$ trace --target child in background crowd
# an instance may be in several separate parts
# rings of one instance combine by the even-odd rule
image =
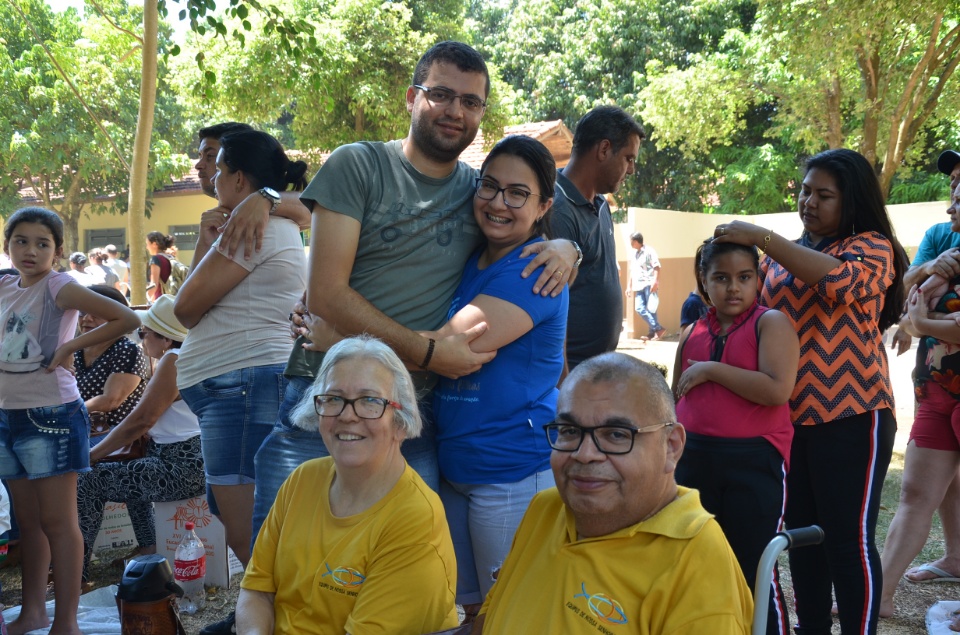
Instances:
[[[734,551],[748,584],[753,588],[759,559],[766,544],[782,526],[787,470],[793,432],[788,401],[794,387],[799,357],[799,341],[785,315],[757,304],[759,256],[756,248],[729,243],[719,244],[708,240],[697,250],[696,265],[699,293],[712,308],[681,335],[673,375],[673,388],[677,400],[677,417],[687,431],[687,445],[675,472],[678,484],[698,489],[703,507],[715,516]],[[787,612],[776,575],[773,584],[767,633],[787,633]]]
[[[50,560],[56,561],[54,576],[56,602],[51,634],[80,634],[77,619],[83,549],[77,514],[77,472],[89,470],[89,421],[72,369],[74,351],[123,336],[138,327],[139,320],[131,310],[74,282],[69,275],[53,271],[63,249],[63,223],[53,211],[34,207],[17,210],[4,227],[4,250],[21,275],[0,275],[0,462],[0,477],[7,480],[21,532],[22,570],[22,606],[20,616],[7,626],[11,635],[17,635],[49,625],[44,602]],[[79,312],[97,314],[108,322],[74,339]]]

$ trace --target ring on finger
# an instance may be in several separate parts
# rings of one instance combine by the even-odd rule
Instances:
[[[558,277],[562,277],[564,272],[563,271],[558,269],[559,270],[555,271],[554,276]]]
[[[723,235],[725,235],[726,229],[725,227],[721,227],[720,230],[721,237]]]

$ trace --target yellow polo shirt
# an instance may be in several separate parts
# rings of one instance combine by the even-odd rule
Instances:
[[[563,504],[556,488],[541,492],[532,501],[515,536],[513,546],[481,611],[486,614],[485,634],[530,633],[665,635],[680,634],[745,635],[750,632],[753,606],[752,597],[734,555],[715,519],[702,508],[697,491],[680,487],[680,497],[651,518],[607,536],[578,540],[573,516]]]

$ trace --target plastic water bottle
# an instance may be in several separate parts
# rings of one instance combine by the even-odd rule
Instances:
[[[185,523],[186,534],[176,550],[175,555],[175,579],[184,591],[184,595],[179,601],[180,610],[188,614],[192,614],[204,607],[206,598],[204,586],[206,567],[206,551],[203,544],[194,531],[195,525],[192,521]]]

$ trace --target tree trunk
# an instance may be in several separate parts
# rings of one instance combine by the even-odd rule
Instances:
[[[73,205],[65,202],[58,212],[63,222],[64,228],[64,258],[68,258],[70,254],[79,250],[79,230],[78,226],[80,213]]]
[[[358,106],[355,115],[355,132],[358,140],[362,138],[365,127],[365,120],[364,107],[362,104]]]
[[[826,89],[825,94],[828,124],[827,139],[828,145],[830,149],[842,148],[843,142],[842,119],[841,109],[842,97],[842,91],[838,74],[834,73],[830,86]]]
[[[899,100],[888,121],[890,132],[886,154],[879,177],[883,194],[888,196],[895,174],[902,162],[907,150],[936,108],[941,94],[960,63],[960,25],[955,25],[941,40],[940,33],[944,13],[940,13],[934,21],[924,53],[914,67]]]
[[[142,74],[139,112],[130,173],[128,207],[128,241],[130,245],[130,270],[131,300],[133,304],[146,304],[145,213],[149,159],[157,89],[158,23],[158,0],[144,0],[144,28],[142,52]]]
[[[64,245],[65,257],[74,252],[79,251],[79,221],[83,208],[83,204],[80,200],[82,187],[80,178],[75,174],[66,191],[59,212],[64,224]],[[45,202],[47,207],[50,208],[50,202],[48,198]]]
[[[879,75],[880,61],[879,54],[875,51],[871,54],[861,49],[858,53],[858,63],[863,84],[865,109],[864,116],[863,131],[859,149],[861,154],[875,167],[877,161],[877,145],[880,117],[883,106],[883,101],[879,94]]]

